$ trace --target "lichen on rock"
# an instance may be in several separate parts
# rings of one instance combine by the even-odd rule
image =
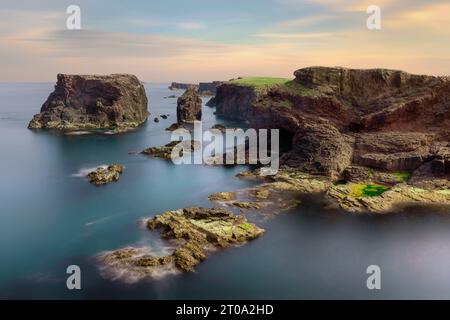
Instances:
[[[93,171],[89,173],[88,174],[87,176],[89,180],[92,184],[99,185],[107,184],[113,182],[117,182],[122,174],[124,169],[123,165],[117,164],[112,164],[105,168],[101,167],[100,167]]]
[[[252,240],[262,235],[264,230],[249,222],[242,216],[235,216],[232,212],[222,208],[208,208],[194,207],[165,212],[148,220],[147,225],[150,230],[161,230],[163,238],[176,241],[178,244],[171,254],[160,256],[153,256],[144,250],[137,248],[127,248],[101,254],[98,258],[103,268],[115,268],[118,274],[135,274],[141,277],[154,277],[155,273],[162,268],[167,271],[174,267],[181,272],[192,272],[198,264],[207,259],[208,253],[211,249],[225,248]]]

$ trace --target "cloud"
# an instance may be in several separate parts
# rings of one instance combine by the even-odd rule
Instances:
[[[282,28],[299,27],[315,25],[323,22],[337,19],[340,17],[337,15],[319,15],[315,16],[311,16],[299,17],[301,18],[287,20],[279,24],[279,27]]]
[[[450,3],[438,3],[436,4],[430,4],[420,7],[421,8],[413,7],[405,10],[395,17],[391,16],[383,23],[390,28],[425,28],[439,30],[450,35]]]
[[[360,13],[342,12],[340,8],[322,11],[318,14],[282,21],[274,19],[273,25],[243,28],[238,41],[227,40],[222,42],[216,37],[213,41],[200,40],[193,37],[108,31],[95,28],[72,31],[65,30],[65,12],[23,11],[0,10],[0,81],[54,81],[56,73],[133,73],[145,81],[161,82],[178,81],[222,80],[242,75],[257,75],[290,77],[295,69],[311,65],[342,66],[363,68],[385,67],[427,74],[450,74],[450,44],[446,41],[450,36],[449,4],[440,2],[432,4],[408,7],[400,0],[395,9],[382,11],[383,27],[382,31],[372,32],[365,28],[365,11]],[[195,21],[181,22],[154,19],[146,20],[136,19],[118,22],[119,27],[125,23],[128,31],[130,25],[150,27],[172,26],[172,30],[205,30],[208,26]],[[209,35],[214,35],[213,22],[209,22]],[[331,2],[319,0],[324,5]],[[301,32],[296,32],[296,27],[301,27]],[[349,23],[339,24],[342,20]]]
[[[132,19],[127,19],[125,22],[137,27],[142,27],[146,28],[151,27],[157,27],[165,25],[166,24],[162,22],[154,19],[149,19],[136,18]]]
[[[203,24],[204,23],[194,22],[184,22],[182,23],[178,23],[177,26],[183,29],[188,30],[198,30],[207,29],[207,25]]]
[[[320,33],[266,33],[254,34],[253,36],[262,38],[283,39],[309,39],[320,38],[329,37],[333,36],[333,33],[322,33],[318,32]]]

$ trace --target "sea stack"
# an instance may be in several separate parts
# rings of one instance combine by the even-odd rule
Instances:
[[[177,105],[177,119],[178,123],[187,122],[193,122],[197,120],[201,120],[202,113],[201,109],[202,101],[197,92],[194,88],[188,88],[182,96],[178,98]]]
[[[135,75],[115,74],[102,76],[96,75],[74,75],[58,74],[55,88],[41,108],[41,112],[30,121],[28,128],[33,129],[53,129],[65,131],[71,131],[105,129],[110,130],[115,133],[127,131],[140,125],[145,122],[149,114],[147,110],[147,99],[144,87]]]

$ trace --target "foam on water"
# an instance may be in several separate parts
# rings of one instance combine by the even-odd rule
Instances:
[[[83,168],[81,169],[76,173],[72,174],[72,177],[84,178],[85,177],[91,172],[96,170],[100,168],[104,169],[108,168],[108,165],[104,164],[101,165],[96,167],[87,168]]]
[[[103,278],[115,281],[119,281],[124,283],[131,284],[144,280],[160,280],[170,275],[177,275],[182,273],[173,263],[166,265],[151,267],[133,267],[128,264],[123,264],[122,261],[112,261],[105,258],[115,251],[104,251],[96,257],[98,262],[98,267],[100,274]],[[156,248],[152,246],[146,246],[133,249],[139,250],[137,254],[132,257],[136,259],[143,256],[149,255],[158,256],[153,254],[156,252],[169,251],[169,247],[167,246],[163,248]],[[121,249],[128,249],[134,247],[127,247]],[[170,250],[173,250],[172,246]]]

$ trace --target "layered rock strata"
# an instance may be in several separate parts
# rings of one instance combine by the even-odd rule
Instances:
[[[89,75],[72,75],[58,74],[55,88],[41,108],[41,112],[33,117],[29,124],[29,129],[53,129],[67,131],[109,129],[112,133],[123,132],[135,128],[145,122],[149,114],[147,110],[147,99],[144,87],[136,76],[124,74],[115,74],[107,76]]]

